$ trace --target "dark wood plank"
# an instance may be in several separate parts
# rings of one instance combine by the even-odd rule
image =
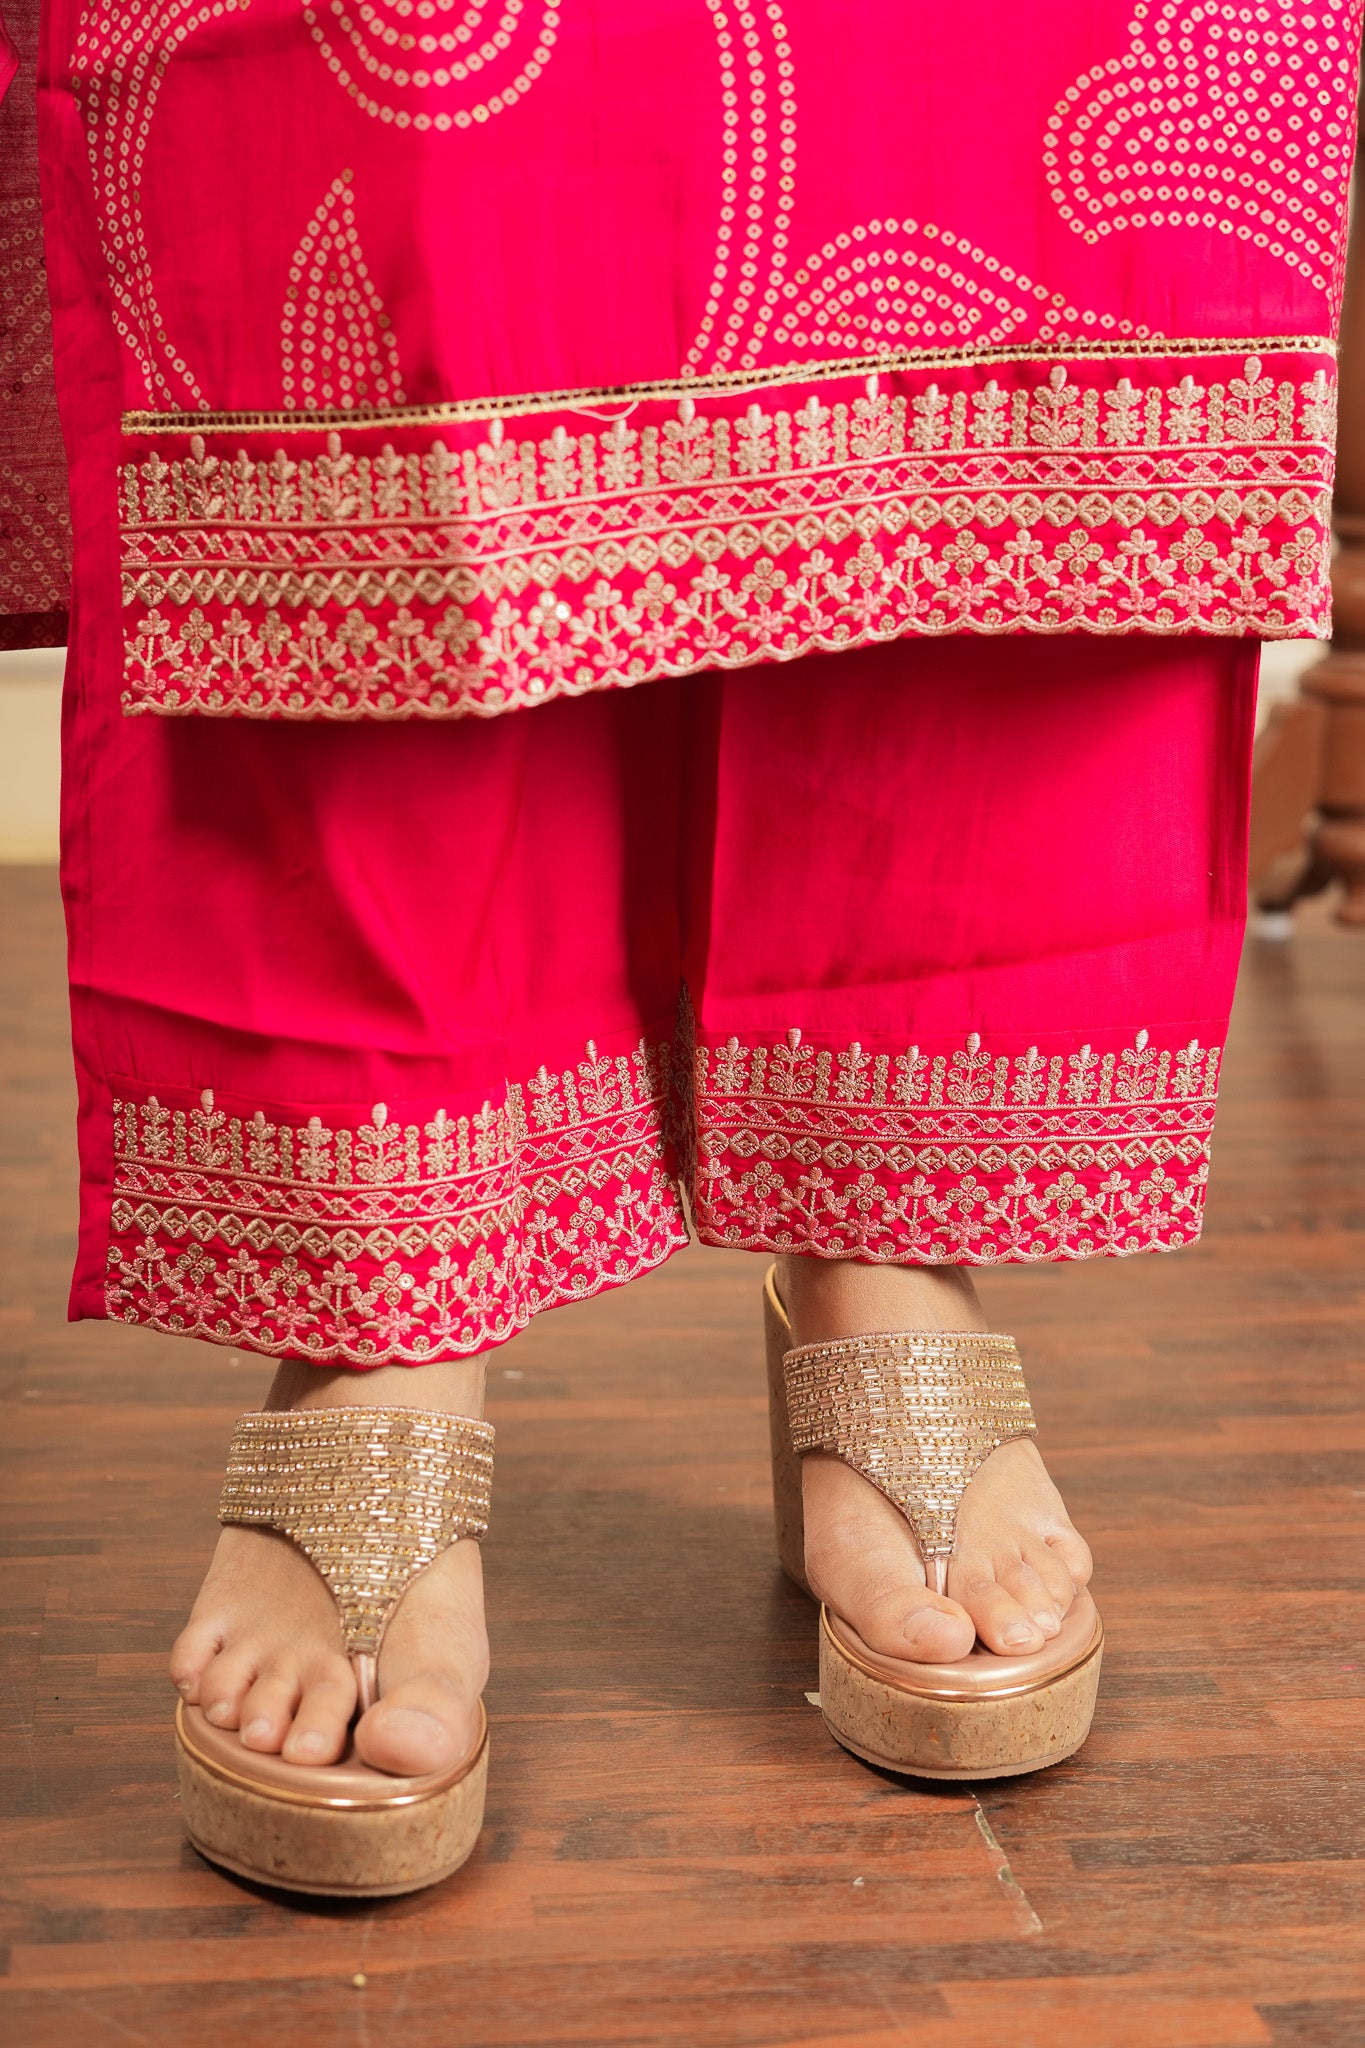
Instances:
[[[494,1759],[486,1834],[467,1872],[433,1894],[372,1906],[301,1904],[220,1877],[183,1845],[175,1799],[163,1658],[208,1554],[225,1432],[267,1378],[259,1361],[127,1330],[62,1322],[74,1207],[60,918],[49,872],[2,870],[0,1399],[5,1407],[0,1630],[7,1660],[0,1753],[0,2021],[27,2048],[134,2041],[176,2048],[206,2022],[226,2045],[296,2034],[349,2045],[801,2048],[1349,2048],[1365,2037],[1365,1406],[1365,1191],[1365,947],[1308,910],[1292,948],[1251,948],[1227,1078],[1208,1235],[1200,1250],[1167,1258],[1000,1271],[984,1279],[993,1319],[1022,1336],[1051,1461],[1097,1551],[1111,1644],[1098,1724],[1082,1757],[1043,1778],[938,1794],[878,1776],[831,1746],[805,1693],[816,1685],[812,1615],[772,1562],[756,1306],[758,1260],[691,1251],[625,1293],[548,1316],[492,1363],[500,1484],[488,1561],[494,1629]]]

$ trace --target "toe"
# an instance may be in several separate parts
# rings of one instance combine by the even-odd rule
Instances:
[[[469,1754],[477,1730],[477,1698],[439,1676],[417,1677],[395,1687],[364,1714],[356,1727],[356,1751],[373,1768],[401,1775],[416,1775],[450,1768]]]
[[[958,1603],[931,1591],[917,1575],[918,1561],[910,1544],[897,1531],[897,1542],[883,1549],[875,1544],[858,1552],[845,1548],[840,1569],[831,1571],[829,1558],[819,1556],[809,1565],[811,1589],[856,1632],[868,1648],[880,1654],[918,1662],[952,1661],[969,1653],[975,1640],[975,1626]]]
[[[921,1590],[920,1601],[902,1620],[900,1645],[893,1653],[911,1661],[929,1663],[952,1662],[968,1655],[975,1644],[976,1630],[970,1617],[960,1605],[948,1598],[929,1592],[927,1588]]]
[[[1044,1636],[1050,1640],[1060,1632],[1063,1612],[1044,1579],[1027,1557],[997,1561],[996,1578],[1003,1588],[1038,1626]]]
[[[974,1624],[976,1633],[986,1646],[1002,1655],[1021,1655],[1039,1650],[1048,1639],[1030,1613],[998,1580],[992,1560],[959,1560],[956,1573],[950,1572],[950,1586]]]
[[[1047,1538],[1047,1547],[1051,1553],[1063,1566],[1076,1589],[1083,1589],[1088,1585],[1093,1572],[1093,1558],[1089,1546],[1074,1528],[1068,1524]]]
[[[283,1744],[283,1754],[288,1761],[300,1764],[323,1765],[336,1762],[345,1750],[349,1725],[356,1703],[355,1681],[349,1664],[338,1658],[310,1673]]]
[[[217,1624],[192,1617],[175,1642],[170,1655],[169,1668],[172,1683],[188,1703],[198,1704],[202,1677],[206,1669],[222,1648],[222,1630]]]
[[[1059,1616],[1064,1617],[1076,1598],[1077,1585],[1064,1561],[1046,1542],[1030,1542],[1024,1544],[1024,1558],[1045,1588],[1052,1604]]]
[[[250,1686],[239,1707],[239,1723],[242,1743],[249,1748],[266,1752],[279,1752],[290,1726],[300,1695],[298,1672],[276,1670],[264,1673]]]
[[[257,1674],[253,1661],[245,1651],[226,1650],[213,1659],[201,1676],[199,1683],[199,1702],[207,1719],[216,1726],[235,1729],[239,1724],[241,1705]]]

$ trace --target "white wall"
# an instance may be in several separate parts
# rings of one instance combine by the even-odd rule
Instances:
[[[1325,643],[1315,640],[1269,642],[1262,648],[1257,711],[1259,727],[1273,703],[1291,698],[1296,694],[1298,679],[1303,670],[1318,658]]]
[[[0,863],[56,861],[58,840],[59,751],[61,685],[64,653],[61,649],[0,651]]]

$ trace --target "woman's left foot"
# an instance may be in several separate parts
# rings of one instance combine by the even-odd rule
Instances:
[[[964,1493],[945,1598],[929,1590],[920,1556],[904,1516],[868,1481],[833,1455],[811,1452],[802,1458],[806,1572],[812,1590],[876,1652],[916,1662],[952,1661],[967,1655],[977,1640],[1001,1654],[1018,1656],[1041,1650],[1060,1630],[1062,1619],[1092,1573],[1090,1550],[1072,1524],[1033,1440],[1017,1439],[1003,1444],[986,1459]],[[779,1260],[777,1284],[797,1346],[883,1331],[987,1329],[970,1275],[958,1267],[891,1267],[789,1256]]]

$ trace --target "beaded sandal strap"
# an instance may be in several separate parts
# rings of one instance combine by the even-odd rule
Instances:
[[[880,1334],[792,1349],[783,1358],[789,1423],[794,1450],[832,1452],[891,1499],[910,1524],[934,1588],[944,1593],[962,1495],[981,1464],[999,1444],[1037,1432],[1017,1348],[1012,1337],[980,1332],[905,1332]]]
[[[219,1522],[267,1525],[289,1536],[310,1559],[337,1601],[347,1654],[356,1662],[364,1706],[374,1694],[376,1658],[386,1623],[410,1582],[458,1539],[480,1539],[488,1530],[494,1427],[483,1420],[414,1409],[354,1406],[251,1413],[240,1417],[234,1428],[219,1510]]]

